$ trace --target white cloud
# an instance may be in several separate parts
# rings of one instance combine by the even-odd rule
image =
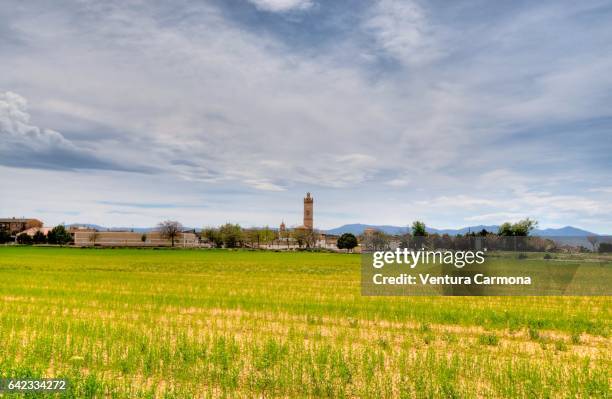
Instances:
[[[392,179],[384,183],[386,184],[393,187],[404,187],[408,186],[411,182],[411,180],[409,179],[401,179],[397,178],[399,179]]]
[[[508,221],[513,222],[517,221],[526,217],[525,213],[498,212],[484,214],[465,217],[464,220],[468,222],[479,222],[496,224]]]
[[[0,144],[22,144],[36,150],[44,150],[50,147],[55,147],[66,148],[72,150],[77,149],[74,145],[63,137],[60,133],[50,129],[42,129],[36,126],[30,124],[30,116],[27,111],[27,100],[18,94],[10,92],[0,93],[0,134],[2,137]]]
[[[283,187],[267,180],[263,179],[246,179],[244,182],[249,185],[257,189],[267,191],[284,191],[287,190]]]
[[[478,208],[484,206],[492,206],[496,205],[496,201],[492,199],[480,198],[468,195],[456,195],[454,196],[443,196],[422,201],[418,201],[417,204],[421,206],[449,208],[456,207],[463,209]]]
[[[434,36],[435,32],[424,10],[416,1],[388,0],[376,0],[362,25],[365,31],[371,33],[379,47],[383,49],[388,55],[410,65],[418,65],[431,61],[440,56],[440,49],[437,44]]]
[[[109,159],[102,158],[96,153],[86,148],[81,148],[65,138],[62,134],[54,130],[39,127],[30,123],[27,100],[19,94],[10,92],[0,93],[0,164],[18,167],[27,167],[47,169],[99,169],[137,171],[144,171],[133,163],[118,164]]]
[[[281,13],[291,11],[301,11],[306,10],[311,8],[314,4],[312,0],[247,0],[252,3],[260,10],[271,12],[279,12]]]

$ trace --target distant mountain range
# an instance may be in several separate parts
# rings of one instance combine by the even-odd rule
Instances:
[[[325,231],[329,234],[339,235],[345,233],[351,233],[357,235],[361,235],[366,228],[373,228],[389,234],[395,235],[407,233],[410,230],[408,226],[377,225],[355,224],[347,224],[339,227],[327,230]],[[544,229],[535,229],[530,235],[546,237],[586,237],[598,234],[574,227],[570,226],[555,229],[550,228]],[[490,232],[496,233],[499,229],[499,225],[477,225],[475,226],[470,226],[457,229],[438,229],[428,227],[426,230],[431,234],[445,234],[452,235],[465,234],[471,232],[479,232],[484,229]]]
[[[99,231],[131,231],[141,233],[146,233],[151,231],[156,230],[156,227],[107,227],[99,225],[86,223],[73,223],[66,226],[69,227],[81,227],[95,229]],[[186,230],[193,230],[193,228],[184,226],[183,229]],[[201,229],[196,229],[197,232]]]

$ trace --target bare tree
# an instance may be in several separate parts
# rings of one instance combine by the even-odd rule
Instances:
[[[303,245],[307,248],[312,248],[315,246],[318,233],[317,231],[308,229],[301,228],[297,228],[292,231],[292,237],[297,243],[301,249]]]
[[[307,246],[308,236],[309,232],[305,229],[301,228],[295,228],[291,233],[292,238],[295,240],[299,248],[303,248],[301,247],[306,244]]]
[[[259,248],[260,240],[259,230],[254,227],[249,229],[245,229],[243,234],[244,238],[249,244],[251,248],[255,248],[255,247]]]
[[[363,238],[363,245],[365,249],[371,251],[388,250],[390,243],[390,237],[385,233],[381,231],[376,230],[371,232],[364,233]]]
[[[93,244],[91,245],[95,246],[96,242],[100,237],[100,236],[99,232],[95,231],[89,235],[89,241]]]
[[[162,238],[171,240],[172,244],[174,248],[175,240],[182,231],[183,227],[178,221],[172,221],[168,220],[158,224],[158,228],[160,232]]]
[[[593,248],[593,252],[596,252],[596,248],[598,243],[598,237],[596,236],[588,236],[587,239],[592,246]]]

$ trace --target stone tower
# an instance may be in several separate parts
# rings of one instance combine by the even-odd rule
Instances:
[[[313,199],[311,195],[309,191],[304,199],[304,209],[303,224],[305,228],[309,230],[313,230]]]

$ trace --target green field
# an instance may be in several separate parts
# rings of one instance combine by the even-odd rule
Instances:
[[[358,255],[318,253],[286,253],[210,250],[163,250],[0,247],[0,372],[3,376],[64,377],[71,379],[73,397],[551,397],[609,397],[612,362],[610,339],[610,297],[361,297],[360,292],[360,260]]]

